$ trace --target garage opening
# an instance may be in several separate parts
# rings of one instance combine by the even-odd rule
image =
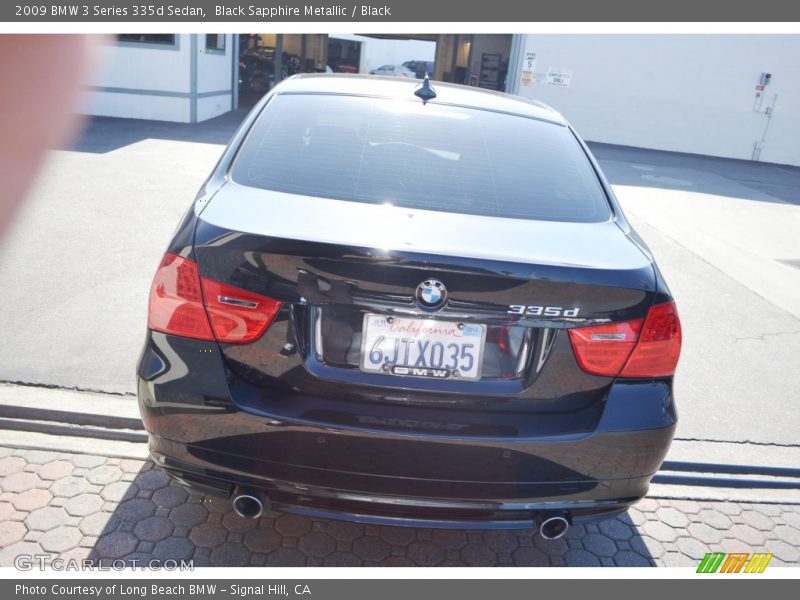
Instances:
[[[239,35],[238,86],[238,106],[246,109],[251,107],[280,80],[297,73],[331,72],[346,73],[366,73],[387,76],[422,78],[427,74],[433,79],[506,92],[506,83],[512,39],[512,35],[474,34],[289,34],[250,33]]]
[[[324,34],[286,34],[251,33],[239,35],[239,57],[238,68],[239,108],[251,108],[261,97],[284,78],[299,73],[325,72],[327,64],[328,36]]]
[[[427,47],[432,51],[432,58],[424,59],[427,64],[423,64],[418,56],[414,70],[418,77],[426,68],[430,71],[432,79],[484,88],[499,91],[506,91],[507,77],[513,35],[506,34],[367,34],[359,37],[371,38],[398,43],[405,41],[431,44]],[[417,54],[425,52],[420,48]]]

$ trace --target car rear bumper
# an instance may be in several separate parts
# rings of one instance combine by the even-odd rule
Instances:
[[[590,433],[550,436],[480,436],[422,431],[402,425],[335,425],[302,416],[241,408],[232,397],[235,375],[228,371],[213,344],[182,340],[161,334],[150,334],[139,367],[139,402],[154,461],[177,480],[211,494],[229,497],[238,489],[260,494],[273,508],[310,515],[376,523],[439,527],[510,528],[531,526],[542,514],[567,513],[574,523],[622,512],[646,494],[651,477],[658,470],[671,442],[676,422],[670,382],[626,382],[612,385],[596,427]]]
[[[523,483],[487,484],[483,482],[432,482],[424,480],[380,481],[380,477],[347,473],[309,473],[300,468],[293,469],[294,477],[290,480],[275,476],[270,464],[257,465],[247,457],[208,453],[192,446],[177,443],[151,435],[151,453],[155,462],[177,481],[204,493],[229,498],[239,492],[258,493],[266,506],[279,510],[312,516],[386,525],[403,525],[448,528],[531,528],[539,516],[555,513],[567,514],[573,523],[596,520],[622,512],[646,494],[650,476],[612,480],[585,481],[569,485],[554,483]],[[368,487],[384,488],[388,482],[407,489],[406,493],[367,492]],[[331,485],[307,483],[319,478],[331,479]],[[436,496],[420,495],[436,488]],[[240,463],[233,467],[230,462]]]

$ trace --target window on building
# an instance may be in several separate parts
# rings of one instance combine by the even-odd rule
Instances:
[[[146,44],[161,45],[175,45],[176,39],[176,34],[118,34],[117,39],[120,41]]]
[[[206,49],[214,51],[220,51],[224,52],[225,48],[225,34],[206,34]]]

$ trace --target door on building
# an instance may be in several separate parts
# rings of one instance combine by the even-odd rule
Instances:
[[[358,73],[360,70],[362,50],[362,42],[352,40],[329,37],[328,42],[328,58],[327,65],[332,72],[353,73]]]
[[[477,34],[468,36],[457,36],[452,69],[453,77],[453,82],[499,91],[506,91],[506,82],[512,39],[512,35]]]

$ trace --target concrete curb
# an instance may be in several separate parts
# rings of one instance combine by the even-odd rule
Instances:
[[[124,396],[26,385],[0,384],[0,445],[23,449],[67,452],[144,460],[148,458],[146,438],[135,398]]]
[[[94,415],[111,418],[121,418],[130,419],[141,422],[137,404],[134,396],[73,390],[33,385],[26,385],[6,383],[0,383],[0,406],[51,410],[55,409],[77,415]]]

